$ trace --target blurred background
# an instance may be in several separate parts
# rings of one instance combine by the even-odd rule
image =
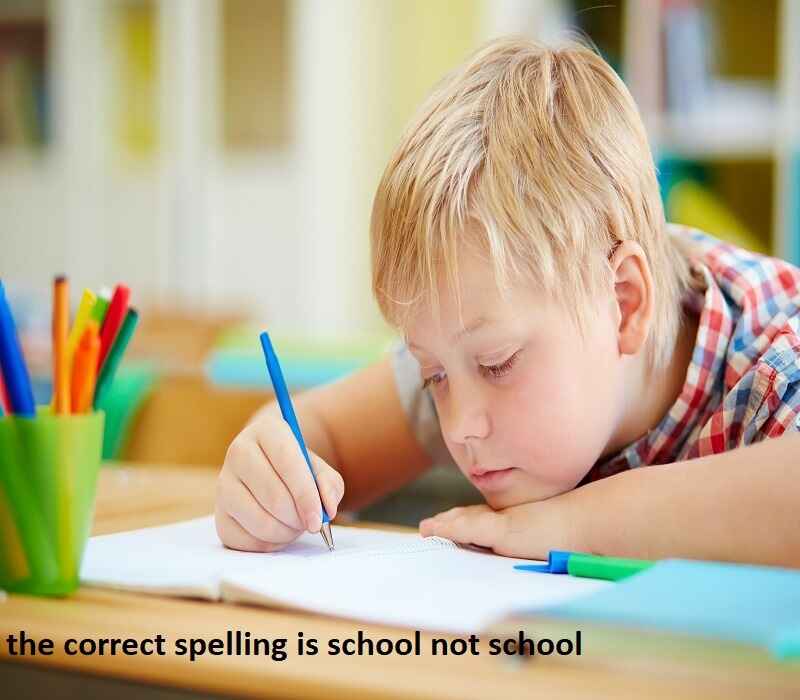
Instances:
[[[270,327],[295,390],[330,380],[379,357],[393,337],[380,320],[369,290],[368,225],[372,196],[387,158],[412,112],[437,80],[487,39],[512,32],[554,41],[568,28],[583,31],[624,78],[638,103],[651,138],[668,218],[800,263],[800,0],[624,0],[0,0],[0,275],[9,292],[40,402],[49,397],[50,286],[54,273],[69,274],[75,304],[82,289],[128,283],[143,319],[129,357],[115,384],[116,409],[110,412],[105,456],[136,461],[220,464],[230,440],[268,393],[267,376],[258,350],[257,329]],[[443,499],[475,497],[436,472],[419,486],[431,498],[416,513],[391,502],[380,515],[403,521],[439,508]]]

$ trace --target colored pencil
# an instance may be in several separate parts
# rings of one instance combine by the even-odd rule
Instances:
[[[53,345],[53,359],[54,375],[53,379],[54,413],[58,415],[68,415],[70,411],[70,390],[69,386],[70,370],[67,359],[67,343],[69,320],[68,282],[66,276],[59,276],[54,281],[52,327]]]
[[[0,408],[4,414],[11,414],[10,402],[3,378],[2,372],[0,370]]]
[[[114,376],[134,332],[138,319],[138,312],[133,308],[129,308],[112,348],[108,354],[107,360],[103,363],[98,374],[93,405],[95,409],[99,407],[110,389]]]
[[[73,413],[80,414],[89,412],[92,408],[93,398],[96,381],[97,359],[100,349],[100,342],[97,322],[89,320],[87,323],[75,353],[72,369],[72,380],[71,385],[72,407]]]
[[[100,331],[100,340],[101,344],[100,353],[98,360],[98,374],[99,374],[105,361],[108,356],[118,332],[120,329],[126,316],[130,295],[130,291],[127,286],[120,284],[115,287],[103,324]]]
[[[68,360],[68,364],[71,368],[74,355],[90,317],[93,308],[97,300],[97,296],[88,288],[83,291],[73,324],[70,331],[67,343]]]
[[[94,305],[92,308],[89,318],[97,322],[99,328],[101,328],[105,319],[110,301],[110,292],[107,288],[103,288],[98,294]]]
[[[34,399],[29,375],[22,352],[12,314],[6,299],[4,286],[0,280],[0,368],[2,372],[7,392],[10,412],[24,417],[34,417],[36,412]]]

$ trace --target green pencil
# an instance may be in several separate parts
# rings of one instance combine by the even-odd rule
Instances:
[[[97,322],[99,328],[101,329],[110,303],[110,297],[107,290],[102,290],[98,295],[89,315],[89,319]]]
[[[114,376],[132,336],[138,321],[138,312],[133,308],[129,308],[115,340],[103,365],[97,380],[94,397],[93,408],[97,409],[110,389]]]

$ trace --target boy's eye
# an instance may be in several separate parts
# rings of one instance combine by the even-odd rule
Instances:
[[[445,379],[446,376],[444,372],[439,372],[435,374],[428,377],[423,378],[423,382],[422,386],[423,390],[429,387],[429,386],[438,384]]]
[[[495,365],[479,365],[479,371],[486,376],[497,378],[503,376],[509,372],[518,358],[520,351],[517,351],[502,363]]]

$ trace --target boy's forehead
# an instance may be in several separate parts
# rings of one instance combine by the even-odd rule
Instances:
[[[455,344],[467,336],[482,329],[487,329],[499,323],[498,319],[484,316],[479,316],[472,319],[462,319],[463,323],[455,324],[450,324],[443,320],[438,323],[433,318],[428,318],[406,330],[406,343],[413,349],[424,350],[425,341],[433,335],[440,336],[449,344]]]
[[[491,260],[487,255],[475,250],[473,246],[466,246],[458,252],[456,263],[456,280],[450,279],[443,264],[438,266],[436,283],[438,296],[443,306],[447,304],[458,307],[459,302],[463,308],[470,306],[479,306],[487,300],[500,300],[501,294],[495,268]]]
[[[448,342],[456,342],[470,335],[496,326],[512,324],[549,304],[544,293],[529,281],[512,278],[501,288],[493,262],[487,254],[473,245],[466,245],[458,250],[455,281],[449,278],[443,265],[437,266],[436,299],[430,294],[422,295],[406,318],[403,329],[408,346],[425,347],[425,338],[436,337]]]
[[[542,308],[532,290],[513,286],[501,292],[492,276],[489,280],[476,281],[472,286],[462,287],[459,298],[453,289],[441,290],[437,305],[429,301],[419,303],[415,312],[409,316],[404,332],[409,346],[424,348],[426,339],[436,338],[449,344],[454,344],[470,336],[499,327],[513,326],[525,318],[532,316],[536,308]]]

